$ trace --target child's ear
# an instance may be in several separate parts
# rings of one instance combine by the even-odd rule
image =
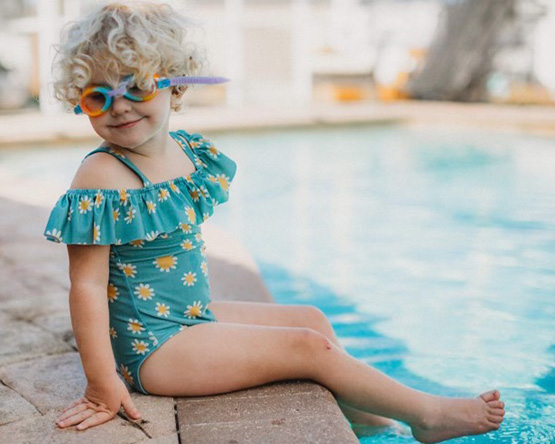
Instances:
[[[172,91],[172,95],[175,96],[176,99],[180,99],[188,88],[188,86],[186,86],[182,88],[173,88]]]

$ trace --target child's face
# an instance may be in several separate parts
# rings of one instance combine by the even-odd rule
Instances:
[[[167,88],[159,91],[155,97],[148,101],[138,102],[132,101],[120,96],[114,97],[110,109],[102,115],[93,117],[89,116],[90,122],[95,132],[110,145],[132,149],[156,138],[162,143],[167,130],[171,109],[170,103],[171,95],[171,89]],[[93,74],[90,84],[104,85],[108,84],[101,75]],[[136,122],[131,125],[121,126],[121,123]],[[114,89],[119,85],[109,85]],[[125,76],[121,75],[120,80]]]

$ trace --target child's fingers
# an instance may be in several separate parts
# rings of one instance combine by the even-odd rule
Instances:
[[[77,400],[69,406],[63,409],[62,412],[62,413],[79,404],[87,401],[86,398],[83,397]]]
[[[137,409],[130,396],[128,395],[123,401],[122,403],[125,410],[133,419],[139,419],[141,416],[141,414],[138,409]]]
[[[58,424],[61,428],[68,427],[73,425],[78,424],[95,414],[96,412],[95,410],[88,408],[86,410],[76,413],[68,417],[62,421],[59,421]]]
[[[89,404],[82,403],[70,409],[65,412],[59,417],[57,421],[62,421],[67,418],[75,414],[85,410],[89,408]]]
[[[69,417],[81,412],[82,412],[90,408],[92,408],[94,412],[95,410],[90,402],[80,404],[74,407],[63,414],[63,415],[59,416],[56,422],[59,422],[64,420]]]
[[[103,411],[101,412],[97,412],[80,423],[77,427],[78,430],[84,430],[90,427],[96,426],[101,424],[109,420],[113,417],[110,413]]]

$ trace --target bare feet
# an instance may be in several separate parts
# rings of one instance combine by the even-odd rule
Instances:
[[[436,398],[434,411],[420,424],[411,424],[411,428],[415,438],[422,443],[434,443],[461,436],[482,434],[499,428],[504,416],[504,403],[500,399],[499,391],[495,390],[484,393],[473,399],[456,398],[452,399],[440,397]]]

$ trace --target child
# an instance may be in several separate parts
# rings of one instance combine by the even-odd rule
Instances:
[[[56,423],[62,428],[75,425],[81,430],[104,423],[114,417],[122,405],[132,420],[141,418],[119,374],[133,387],[144,394],[168,396],[197,396],[224,393],[283,379],[311,379],[329,388],[352,424],[390,426],[395,418],[410,425],[415,438],[423,442],[437,442],[459,436],[484,433],[499,428],[505,410],[498,391],[490,391],[475,398],[457,399],[438,397],[410,389],[344,352],[323,312],[313,306],[260,303],[210,301],[207,264],[200,226],[214,211],[214,207],[226,201],[237,164],[200,135],[184,131],[168,132],[170,111],[178,109],[187,83],[224,81],[220,78],[194,77],[202,63],[186,40],[187,20],[167,5],[137,1],[106,4],[72,25],[58,49],[59,80],[54,84],[57,98],[73,106],[76,113],[85,113],[104,143],[84,158],[68,191],[57,201],[44,232],[48,240],[67,243],[71,287],[69,300],[73,328],[88,384],[83,397],[65,409]]]

